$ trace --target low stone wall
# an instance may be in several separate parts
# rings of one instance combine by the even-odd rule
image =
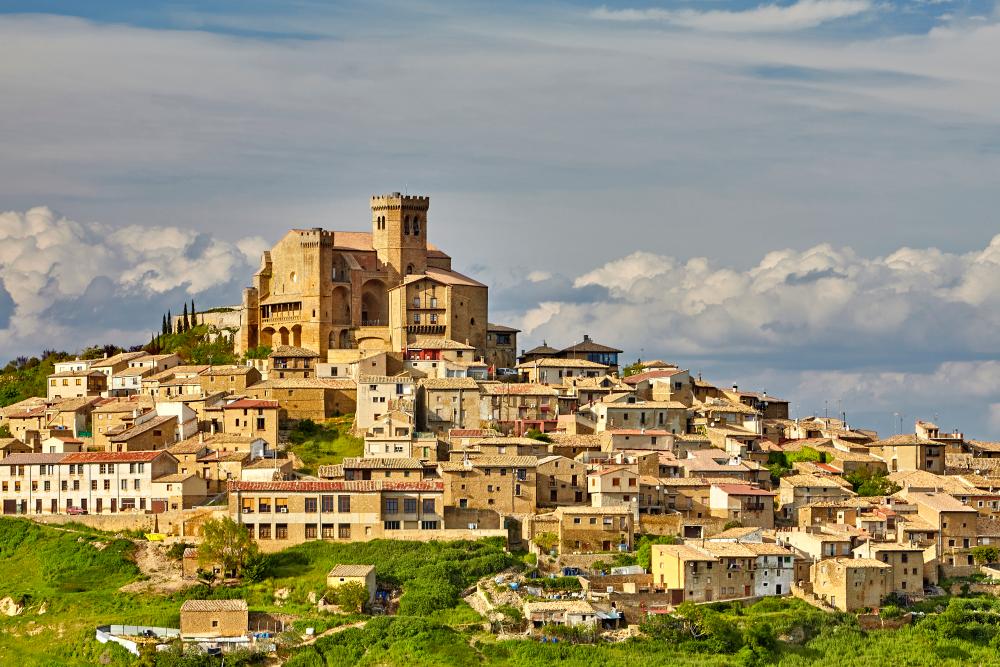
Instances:
[[[859,614],[857,618],[861,628],[865,630],[898,629],[910,624],[912,621],[912,614],[908,613],[898,618],[890,619],[885,619],[876,614]]]
[[[353,542],[370,541],[374,539],[393,539],[407,541],[448,541],[467,540],[472,541],[492,537],[500,537],[507,541],[508,533],[505,529],[491,530],[444,529],[435,531],[415,530],[408,530],[392,531],[391,535],[385,534],[349,540]],[[272,540],[257,541],[260,551],[269,553],[279,551],[295,545],[301,543],[289,540]],[[334,542],[343,542],[347,540],[330,540]]]
[[[53,515],[25,515],[25,517],[39,523],[50,525],[61,525],[69,523],[77,523],[98,530],[110,532],[116,532],[128,530],[141,530],[145,532],[152,532],[155,524],[154,515],[144,514],[100,514],[71,516],[67,515],[55,514]]]

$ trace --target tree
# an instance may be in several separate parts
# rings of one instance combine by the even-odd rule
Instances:
[[[190,328],[188,313],[187,304],[185,303],[184,305],[182,322],[181,325],[180,330],[182,333],[188,331]]]
[[[680,541],[678,537],[670,535],[665,536],[660,536],[653,538],[646,536],[640,538],[636,554],[636,563],[648,571],[651,567],[651,550],[653,545],[675,544]]]
[[[557,534],[552,532],[543,532],[538,534],[533,538],[533,542],[540,548],[545,551],[550,551],[558,545],[559,539]]]
[[[174,333],[173,326],[173,321],[171,312],[168,308],[167,319],[167,328],[166,333]]]
[[[191,306],[191,328],[197,326],[196,312],[194,299],[192,297]]]
[[[551,437],[547,434],[543,432],[538,429],[530,429],[524,434],[525,437],[545,443],[551,443],[552,441]]]
[[[1000,562],[1000,549],[996,546],[984,545],[971,548],[970,552],[977,565],[990,564]]]
[[[168,323],[166,314],[164,314],[162,318],[161,330],[161,334],[165,334],[169,333]]]
[[[865,468],[861,468],[851,474],[844,477],[845,479],[852,484],[855,492],[860,496],[866,497],[875,496],[883,496],[890,495],[899,491],[901,487],[887,478],[884,473],[880,472],[874,473]]]
[[[644,366],[639,358],[637,361],[623,369],[623,377],[627,377],[629,376],[638,374],[644,371]]]
[[[369,598],[367,587],[363,584],[359,582],[348,582],[329,589],[326,598],[333,602],[344,611],[350,613],[361,613]]]
[[[258,548],[245,527],[225,516],[221,519],[208,521],[203,526],[203,540],[198,549],[198,563],[203,567],[219,564],[225,572],[235,571],[238,576],[242,576],[249,565],[257,558]]]

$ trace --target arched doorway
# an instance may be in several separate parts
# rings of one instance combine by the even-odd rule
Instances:
[[[291,332],[291,343],[293,346],[300,347],[301,345],[301,325],[296,324],[292,327]]]
[[[362,311],[361,317],[363,326],[388,326],[388,314],[387,293],[386,284],[376,278],[366,282],[362,288],[362,297],[361,301]]]
[[[261,346],[271,347],[275,331],[272,327],[267,327],[260,331],[259,341]]]
[[[278,337],[280,345],[289,345],[289,330],[285,327],[281,327],[278,331]]]

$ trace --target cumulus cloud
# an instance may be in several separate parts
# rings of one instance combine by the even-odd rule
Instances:
[[[175,310],[193,297],[207,307],[239,298],[239,289],[253,271],[266,244],[262,238],[246,238],[234,244],[208,235],[176,227],[127,225],[118,227],[96,222],[83,223],[61,217],[45,206],[22,212],[0,212],[0,308],[0,358],[39,351],[40,347],[61,347],[73,350],[92,342],[136,343],[148,339],[149,332],[158,328],[161,314],[173,306]],[[4,294],[8,295],[9,317],[3,318]]]
[[[612,9],[601,7],[592,11],[591,16],[596,19],[626,22],[664,22],[681,27],[720,32],[773,32],[790,31],[814,28],[828,22],[851,17],[870,11],[874,7],[869,0],[800,0],[790,5],[764,4],[745,10],[710,10],[646,8],[642,9]]]
[[[1000,400],[1000,234],[980,250],[955,254],[936,249],[902,248],[883,257],[867,258],[849,248],[823,244],[804,250],[773,250],[749,268],[736,269],[700,257],[684,261],[650,252],[636,252],[569,279],[556,276],[550,282],[572,282],[565,297],[554,300],[550,283],[526,283],[508,289],[528,303],[537,289],[543,296],[513,321],[523,330],[521,347],[529,347],[545,339],[554,345],[567,344],[584,332],[626,350],[626,356],[663,357],[709,372],[716,381],[747,383],[799,401],[805,411],[822,408],[825,401],[839,400],[880,419],[897,412],[928,418],[945,407],[985,430],[993,428],[988,406]]]
[[[663,351],[699,357],[756,354],[779,363],[820,367],[831,363],[856,365],[890,361],[911,363],[935,358],[959,360],[998,354],[1000,318],[1000,234],[983,249],[965,254],[946,253],[936,249],[903,248],[884,257],[865,258],[851,249],[824,244],[804,250],[779,250],[768,253],[754,266],[744,271],[717,265],[702,257],[682,262],[668,256],[639,251],[584,273],[573,280],[574,290],[606,289],[607,299],[580,300],[569,297],[528,311],[522,325],[528,336],[555,338],[556,330],[570,328],[604,329],[604,335],[636,349],[657,346]],[[525,285],[525,298],[530,298],[532,286]],[[622,321],[636,324],[622,328]]]

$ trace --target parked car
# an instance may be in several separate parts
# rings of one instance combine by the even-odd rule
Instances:
[[[76,507],[68,507],[67,510],[67,514],[72,515],[88,515],[88,510],[84,508]]]

